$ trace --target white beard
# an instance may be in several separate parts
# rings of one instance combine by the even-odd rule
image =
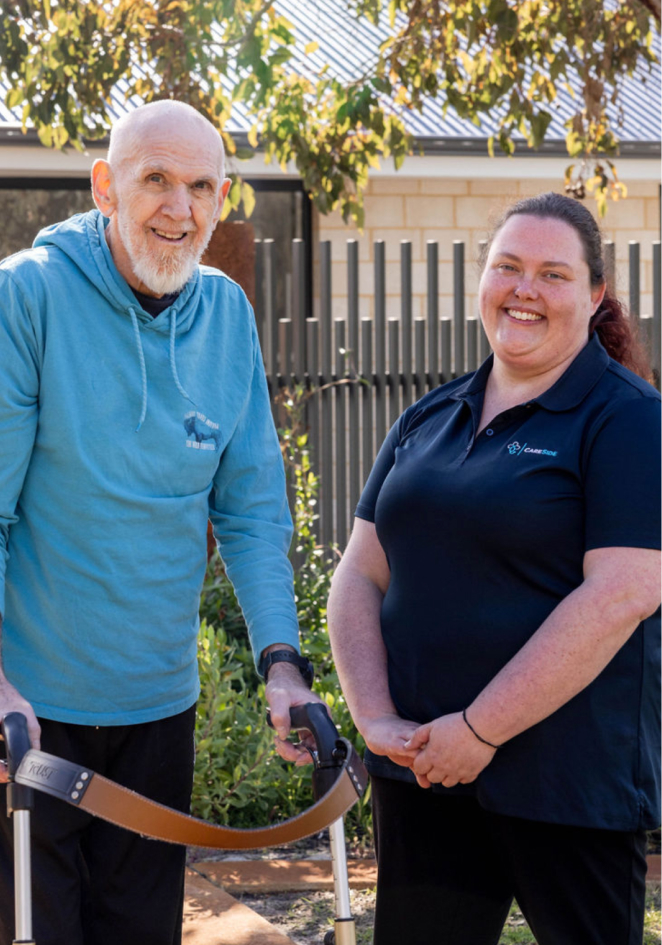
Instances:
[[[117,218],[118,232],[129,257],[134,274],[148,290],[158,295],[163,295],[179,292],[193,276],[212,235],[213,227],[210,225],[206,233],[191,238],[191,242],[183,246],[173,246],[172,250],[165,249],[159,253],[141,243],[142,229],[131,222],[129,214],[122,213],[122,208],[118,208]]]

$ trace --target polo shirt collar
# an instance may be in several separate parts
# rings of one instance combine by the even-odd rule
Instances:
[[[557,381],[549,388],[531,402],[551,412],[561,412],[575,408],[581,403],[603,375],[610,359],[595,332],[588,342]],[[474,374],[451,395],[451,399],[466,401],[473,396],[483,394],[493,365],[492,353]]]

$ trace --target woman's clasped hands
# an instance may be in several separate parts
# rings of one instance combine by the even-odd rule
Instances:
[[[406,752],[416,752],[410,766],[420,786],[426,788],[435,783],[448,787],[472,782],[490,762],[494,756],[496,749],[480,741],[472,732],[464,720],[461,713],[457,712],[443,716],[429,723],[419,726],[403,747]]]

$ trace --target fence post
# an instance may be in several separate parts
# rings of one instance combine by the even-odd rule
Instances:
[[[616,279],[615,268],[615,246],[614,241],[606,240],[603,245],[605,264],[605,276],[609,293],[613,296],[616,292],[616,287],[615,283]]]
[[[254,311],[259,342],[266,368],[266,355],[265,351],[266,343],[264,327],[264,310],[263,287],[264,272],[263,271],[263,241],[260,239],[254,239],[255,263],[255,300]]]
[[[265,239],[263,243],[263,294],[264,316],[264,335],[266,343],[266,352],[267,374],[272,378],[274,383],[278,370],[278,326],[276,316],[276,288],[274,274],[274,239]]]
[[[412,259],[411,241],[401,241],[401,323],[402,345],[402,410],[406,409],[412,402],[412,385],[411,381],[412,369]]]
[[[359,393],[354,379],[358,375],[360,362],[359,343],[359,312],[358,240],[349,240],[347,244],[348,250],[348,345],[350,349],[349,372],[352,382],[348,384],[347,394],[349,418],[349,515],[352,515],[360,496],[360,447],[359,424]]]
[[[305,303],[306,291],[305,264],[306,248],[303,239],[293,239],[292,244],[292,312],[294,356],[294,372],[297,382],[304,383],[306,353],[305,349],[306,339],[306,318]]]
[[[438,330],[439,320],[438,297],[438,245],[436,241],[427,241],[427,316],[428,348],[428,382],[430,389],[439,385],[439,337]]]
[[[385,242],[381,240],[374,243],[375,262],[374,267],[374,297],[375,311],[374,315],[375,345],[375,371],[376,393],[375,416],[376,438],[378,449],[386,435],[387,398],[388,394],[388,382],[386,368],[386,328],[385,305]]]
[[[389,363],[389,370],[388,374],[389,382],[389,425],[392,426],[397,419],[400,413],[400,387],[399,356],[400,352],[399,338],[400,322],[398,318],[389,318],[388,323]]]
[[[455,240],[453,244],[454,304],[454,373],[457,378],[465,372],[465,347],[464,340],[465,306],[464,259],[464,242]]]
[[[335,453],[336,467],[336,489],[335,494],[336,516],[336,542],[343,551],[347,542],[347,467],[346,444],[346,384],[339,383],[334,387],[335,399],[335,435],[336,449]],[[346,346],[345,337],[345,321],[335,320],[334,324],[335,334],[335,375],[338,380],[344,379],[346,371],[344,350]]]
[[[328,386],[332,380],[332,321],[331,241],[323,241],[320,245],[320,288],[321,346],[321,386],[326,389],[321,390],[321,454],[319,458],[321,473],[320,536],[324,547],[333,543],[333,441],[332,435],[333,425],[333,391]]]
[[[426,318],[416,318],[414,322],[414,380],[416,391],[416,400],[420,399],[426,393],[425,346]]]
[[[662,275],[662,262],[661,245],[660,241],[653,241],[653,326],[652,356],[653,366],[657,371],[659,377],[660,369],[661,347],[662,293],[661,289]]]
[[[629,241],[629,312],[635,326],[638,327],[640,312],[640,247],[638,241]]]
[[[362,469],[361,484],[363,488],[373,462],[373,447],[372,443],[373,427],[373,414],[372,410],[374,383],[375,379],[372,370],[372,330],[373,326],[371,318],[362,318],[361,323],[361,380],[360,390],[362,409]],[[378,449],[382,443],[377,443]]]
[[[311,318],[306,321],[308,364],[305,380],[307,390],[316,389],[319,385],[319,363],[318,359],[319,345],[319,319]],[[319,397],[315,392],[306,404],[306,418],[309,431],[309,452],[312,459],[312,465],[318,469],[320,468],[320,433],[319,422],[320,408]],[[314,524],[314,531],[318,541],[321,534],[321,510],[319,489],[318,487],[317,506],[317,520]]]
[[[442,372],[441,383],[446,383],[452,379],[451,362],[452,329],[453,325],[452,319],[448,318],[442,318],[440,322],[441,328],[441,360]]]

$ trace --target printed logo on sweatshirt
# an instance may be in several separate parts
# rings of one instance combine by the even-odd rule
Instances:
[[[551,456],[557,456],[559,452],[545,449],[535,448],[528,447],[526,443],[522,445],[515,441],[507,446],[508,452],[512,455],[519,455],[523,453],[536,454]]]
[[[219,449],[221,441],[221,436],[219,430],[219,424],[209,419],[202,413],[198,411],[191,411],[184,415],[184,427],[187,435],[186,444],[188,448],[211,451],[215,451]]]

